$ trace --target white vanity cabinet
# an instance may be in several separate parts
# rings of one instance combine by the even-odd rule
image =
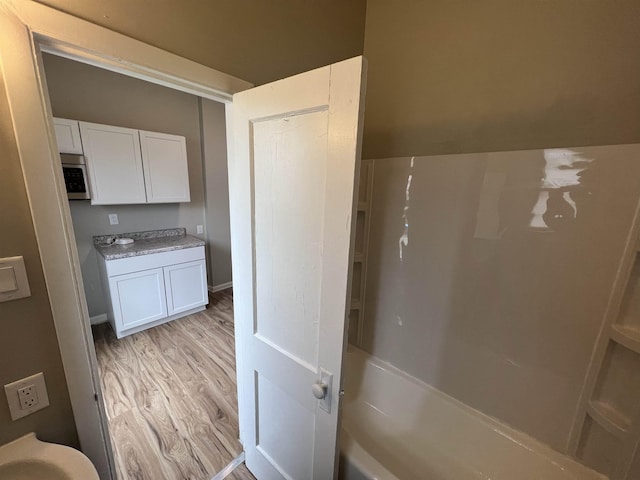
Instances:
[[[108,306],[108,318],[117,337],[120,338],[181,317],[203,310],[208,300],[204,246],[197,247],[112,260],[106,260],[99,255],[100,267],[104,291]]]
[[[83,154],[83,150],[79,127],[79,121],[54,117],[53,120],[55,132],[59,153],[72,154]]]
[[[168,315],[174,315],[188,311],[201,305],[207,301],[207,297],[206,264],[204,259],[191,262],[168,266],[163,268],[163,272],[167,299],[167,305]]]
[[[163,271],[162,267],[110,277],[108,281],[114,315],[117,327],[114,331],[120,333],[167,317],[167,306]]]

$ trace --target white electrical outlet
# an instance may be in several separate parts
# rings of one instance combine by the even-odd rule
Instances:
[[[22,410],[29,409],[38,405],[38,398],[36,386],[32,384],[25,387],[18,389],[18,395],[20,402],[20,406]]]
[[[4,387],[12,420],[16,420],[46,407],[49,406],[49,401],[44,378],[43,373],[39,373],[6,385]]]
[[[110,225],[118,225],[119,223],[118,215],[116,214],[108,214]]]
[[[198,234],[202,234],[204,233],[204,229],[203,225],[197,225],[196,228],[196,233]]]

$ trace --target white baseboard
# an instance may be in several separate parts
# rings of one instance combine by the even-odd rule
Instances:
[[[232,287],[232,282],[229,282],[214,286],[208,286],[208,290],[210,293],[214,293],[220,291],[225,290]]]
[[[95,325],[103,323],[105,323],[108,321],[108,317],[106,313],[105,313],[94,316],[90,316],[90,323],[91,325]]]

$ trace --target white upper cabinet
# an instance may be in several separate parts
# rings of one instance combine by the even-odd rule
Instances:
[[[174,135],[144,131],[139,131],[143,162],[147,201],[147,203],[190,202],[189,180],[185,137]]]
[[[146,203],[145,184],[142,163],[142,158],[138,130],[126,128],[83,122],[79,122],[83,146],[88,168],[88,173],[92,194],[91,204],[102,205]]]
[[[148,203],[177,203],[190,201],[190,191],[185,137],[180,136],[85,122],[78,122],[88,169],[88,175],[92,193],[91,204],[102,205]]]
[[[58,147],[60,153],[75,154],[83,154],[83,150],[78,121],[54,117],[53,120]]]

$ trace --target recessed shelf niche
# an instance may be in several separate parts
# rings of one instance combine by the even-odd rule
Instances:
[[[631,420],[638,414],[638,398],[640,398],[640,358],[639,354],[614,341],[610,341],[601,368],[592,398],[592,402],[603,404],[603,411],[609,412],[611,421],[628,430]]]
[[[356,221],[355,249],[355,257],[362,256],[364,253],[365,248],[366,230],[366,211],[358,211]]]
[[[621,305],[620,312],[616,324],[628,331],[632,336],[635,332],[640,337],[640,255],[636,254],[633,263]]]
[[[361,262],[354,262],[352,275],[352,279],[351,298],[353,304],[360,304],[361,302],[362,285],[363,281],[362,275],[363,271],[362,264]]]
[[[369,161],[364,160],[361,164],[361,171],[359,188],[358,195],[358,201],[359,205],[367,205],[371,196],[371,182],[369,182],[369,177],[368,173],[373,161],[369,160]]]
[[[360,310],[352,309],[349,314],[348,339],[349,344],[355,344],[358,340],[358,333],[360,329]]]
[[[349,315],[348,342],[356,346],[361,346],[363,333],[365,290],[366,268],[369,231],[373,184],[374,160],[363,160],[361,164],[359,189],[357,197],[357,209],[355,221],[356,226],[351,286],[351,305]]]
[[[586,465],[601,473],[611,477],[614,474],[619,463],[622,451],[622,443],[620,439],[613,435],[602,427],[590,417],[587,416],[582,433],[582,435],[578,449],[578,458]]]

